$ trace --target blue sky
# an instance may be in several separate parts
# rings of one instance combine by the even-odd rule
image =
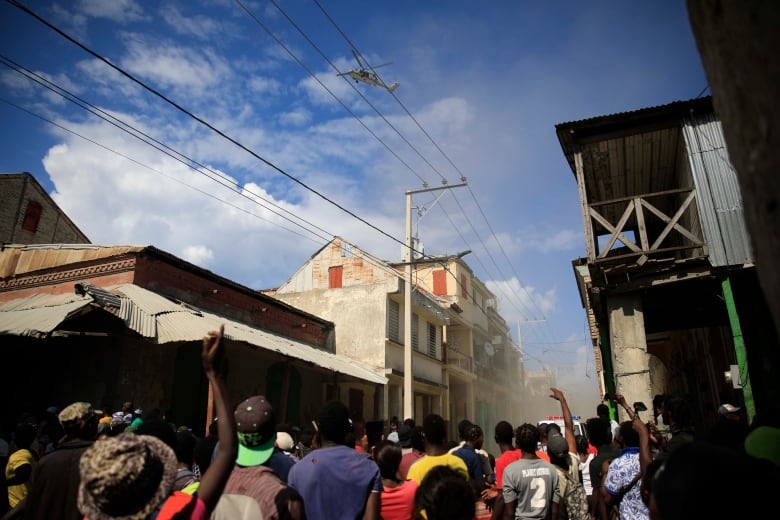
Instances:
[[[530,369],[550,368],[570,395],[575,413],[592,414],[597,397],[593,358],[570,261],[585,254],[577,187],[555,135],[555,124],[690,99],[709,92],[683,1],[427,1],[365,2],[347,0],[201,1],[82,0],[67,2],[23,2],[43,18],[169,100],[163,100],[8,2],[0,2],[0,107],[0,172],[30,171],[95,244],[150,244],[255,289],[276,287],[335,234],[381,258],[399,261],[404,237],[405,191],[460,183],[463,175],[469,186],[413,197],[422,214],[414,228],[428,254],[453,254],[470,248],[466,261],[499,297],[500,309],[516,336],[519,323]],[[393,62],[376,70],[384,81],[401,83],[394,93],[336,76],[355,67],[352,46],[372,65]],[[93,113],[56,93],[63,88]],[[208,124],[213,130],[172,105],[171,101]]]

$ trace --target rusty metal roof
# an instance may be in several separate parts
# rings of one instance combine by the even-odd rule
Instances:
[[[48,338],[63,321],[81,312],[87,312],[92,305],[100,307],[124,320],[127,326],[151,342],[157,344],[200,341],[207,331],[218,329],[220,324],[225,324],[224,334],[227,339],[243,342],[258,348],[310,363],[325,369],[373,383],[385,384],[387,379],[359,362],[316,348],[304,343],[196,308],[183,302],[173,300],[133,284],[125,284],[113,287],[97,288],[82,284],[81,294],[47,295],[37,295],[0,304],[0,335],[30,336],[40,338]],[[104,299],[107,291],[119,299],[119,306],[115,307]]]

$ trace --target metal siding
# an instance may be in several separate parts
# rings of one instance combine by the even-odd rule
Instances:
[[[709,258],[712,266],[740,265],[753,262],[752,250],[744,220],[744,210],[736,174],[729,160],[720,122],[712,115],[694,117],[684,123],[684,136],[695,186],[697,191],[697,203],[701,220],[703,234],[709,249]]]

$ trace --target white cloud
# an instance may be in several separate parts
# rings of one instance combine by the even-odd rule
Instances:
[[[124,36],[128,54],[121,59],[121,66],[130,72],[155,84],[180,89],[190,93],[201,93],[220,84],[224,83],[231,71],[224,57],[218,56],[210,49],[200,50],[180,46],[167,41],[161,41],[155,38],[137,33],[129,33]]]
[[[179,34],[195,36],[200,39],[206,39],[225,36],[224,27],[220,20],[204,15],[200,15],[188,16],[175,6],[171,5],[163,5],[160,10],[160,14],[167,25],[175,32]]]
[[[295,110],[286,112],[279,114],[279,122],[285,125],[296,126],[303,126],[311,122],[312,118],[312,113],[306,109],[297,109]]]
[[[214,259],[214,254],[211,249],[203,245],[193,245],[185,247],[182,253],[182,258],[187,261],[203,267],[208,266],[210,262]]]
[[[77,4],[77,10],[84,12],[87,15],[96,18],[103,18],[118,22],[126,22],[137,21],[144,18],[143,8],[134,0],[79,0]]]

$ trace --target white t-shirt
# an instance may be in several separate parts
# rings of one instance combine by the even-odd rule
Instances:
[[[619,431],[620,425],[618,422],[611,418],[610,422],[613,439],[614,440],[612,441],[617,440]]]
[[[590,463],[595,456],[593,453],[589,453],[587,459],[583,462],[579,462],[579,468],[582,477],[581,481],[585,490],[586,495],[592,495],[593,491],[590,476]]]

